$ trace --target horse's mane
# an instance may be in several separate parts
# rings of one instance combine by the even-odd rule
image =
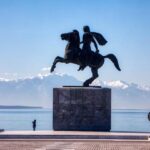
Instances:
[[[80,45],[80,38],[79,31],[77,30],[73,30],[73,31],[76,35],[77,39],[76,37],[76,42],[78,45],[79,47]]]

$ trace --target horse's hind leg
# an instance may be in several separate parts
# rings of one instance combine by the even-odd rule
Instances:
[[[50,72],[53,72],[56,67],[56,65],[59,61],[60,62],[64,63],[62,62],[66,63],[66,60],[64,58],[57,56],[54,61],[52,66],[50,70]]]
[[[92,77],[85,81],[83,84],[84,87],[88,87],[90,83],[91,84],[98,76],[98,69],[96,68],[91,68],[92,73]]]

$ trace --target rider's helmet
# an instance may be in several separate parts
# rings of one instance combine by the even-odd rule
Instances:
[[[86,32],[90,32],[90,30],[89,25],[88,27],[87,25],[83,27],[83,31]]]

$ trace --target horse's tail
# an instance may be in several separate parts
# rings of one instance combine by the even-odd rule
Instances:
[[[115,66],[117,70],[121,71],[121,69],[120,69],[118,61],[115,55],[113,54],[109,54],[105,56],[104,57],[104,58],[108,58],[112,61]]]

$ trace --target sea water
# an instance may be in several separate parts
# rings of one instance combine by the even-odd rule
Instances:
[[[32,130],[32,122],[35,118],[37,121],[37,130],[52,130],[52,111],[48,109],[0,109],[0,129],[11,130]],[[116,109],[118,110],[112,110],[111,129],[111,131],[123,131],[128,132],[126,131],[135,132],[150,132],[150,122],[148,119],[148,112],[150,112],[150,110],[130,110],[126,109],[122,110]]]
[[[39,130],[52,130],[52,111],[51,111],[48,109],[0,109],[0,129],[9,130],[32,130],[32,121],[36,119],[37,125],[36,129]]]

